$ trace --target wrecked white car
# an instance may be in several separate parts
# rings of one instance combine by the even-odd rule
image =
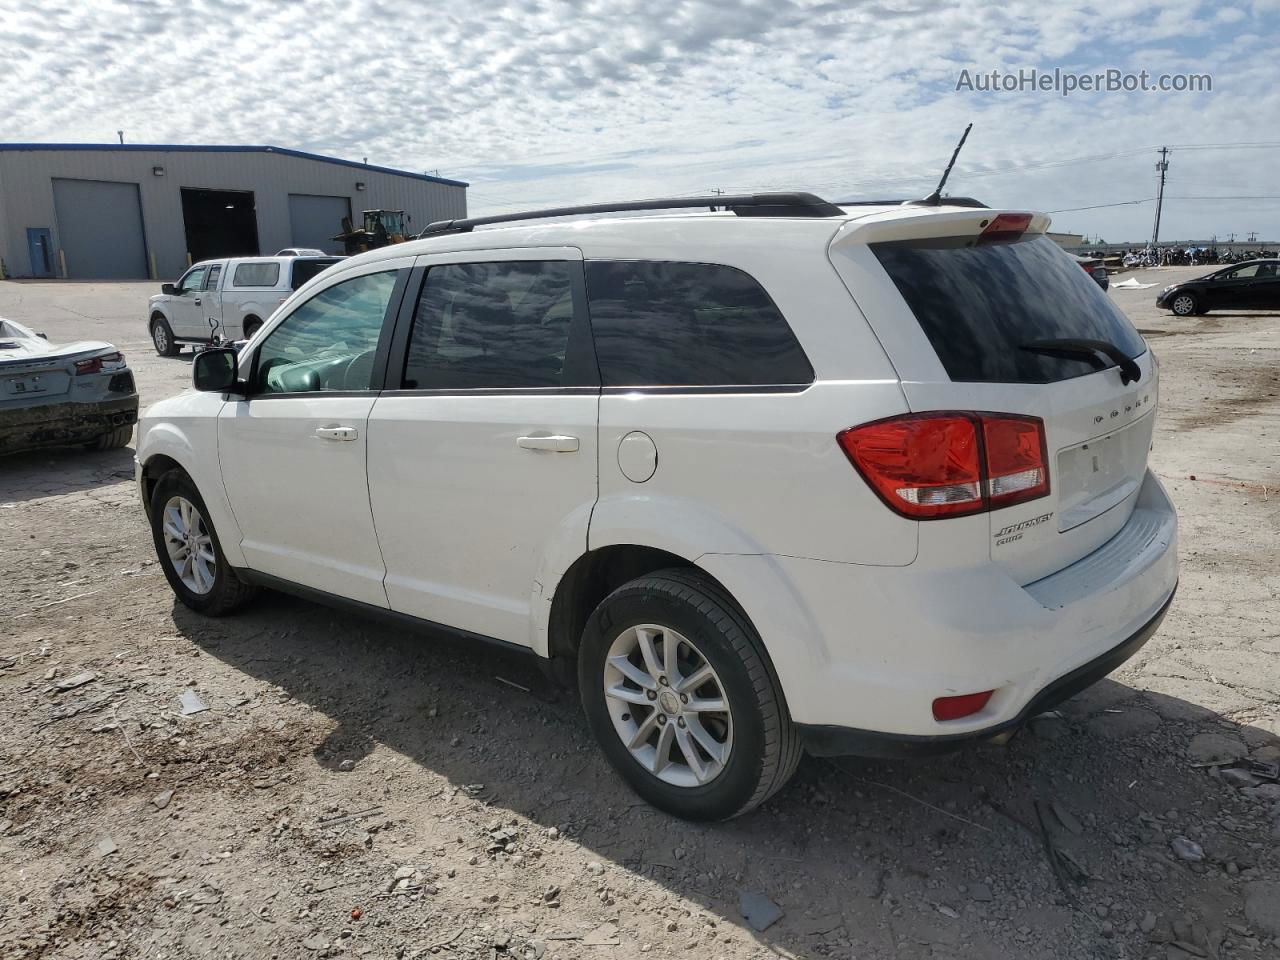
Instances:
[[[17,322],[0,318],[0,454],[44,446],[84,445],[90,449],[105,450],[123,447],[129,442],[138,413],[138,399],[133,376],[121,352],[109,343],[90,341],[56,345]]]

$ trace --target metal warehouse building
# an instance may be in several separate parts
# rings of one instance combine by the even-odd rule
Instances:
[[[466,183],[269,146],[109,145],[87,144],[0,144],[0,258],[5,276],[86,279],[165,279],[177,277],[190,262],[220,256],[271,254],[284,247],[303,246],[343,252],[331,238],[342,231],[342,218],[350,216],[359,227],[364,209],[405,210],[412,231],[434,220],[466,217]]]

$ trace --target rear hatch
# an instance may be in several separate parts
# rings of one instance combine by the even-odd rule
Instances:
[[[1146,473],[1158,392],[1156,362],[1139,333],[1077,262],[1044,234],[1048,218],[986,210],[940,211],[923,209],[880,214],[849,223],[832,243],[831,258],[894,363],[911,411],[973,411],[1027,415],[1043,420],[1049,479],[1048,495],[989,512],[984,544],[969,544],[1025,584],[1058,571],[1097,549],[1125,525]]]

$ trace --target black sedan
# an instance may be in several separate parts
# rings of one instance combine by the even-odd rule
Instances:
[[[1180,316],[1203,314],[1215,309],[1280,309],[1280,259],[1266,259],[1232,265],[1205,276],[1166,287],[1157,297],[1156,305]]]

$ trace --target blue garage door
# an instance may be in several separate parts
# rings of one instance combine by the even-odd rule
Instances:
[[[350,215],[350,202],[348,197],[290,194],[288,198],[291,233],[291,244],[296,247],[306,247],[319,249],[329,253],[344,253],[343,244],[330,239],[342,232],[342,219]]]
[[[56,178],[52,180],[57,221],[57,244],[65,257],[68,276],[75,279],[148,279],[146,255],[138,184],[132,183]]]

